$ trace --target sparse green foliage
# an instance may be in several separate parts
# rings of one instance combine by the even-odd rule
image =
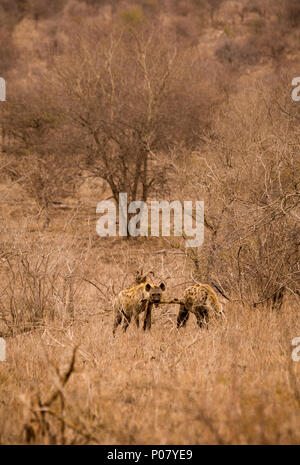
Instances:
[[[134,7],[136,8],[132,8],[122,11],[121,13],[121,17],[124,22],[127,26],[135,27],[140,25],[144,20],[143,10],[139,7]]]

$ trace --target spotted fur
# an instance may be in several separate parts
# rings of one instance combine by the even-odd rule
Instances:
[[[125,332],[130,323],[132,318],[134,318],[137,327],[139,327],[139,315],[146,310],[143,329],[151,329],[151,311],[154,303],[154,305],[158,306],[161,299],[162,293],[165,289],[165,283],[160,283],[159,287],[147,281],[146,281],[139,284],[121,291],[117,297],[114,306],[114,320],[113,333],[114,335],[119,324],[123,321],[123,331]]]
[[[222,306],[218,299],[218,298],[212,287],[207,284],[196,284],[187,288],[184,293],[177,318],[177,328],[179,328],[186,325],[190,313],[195,314],[198,325],[201,329],[204,323],[207,326],[210,317],[214,315],[222,315]]]

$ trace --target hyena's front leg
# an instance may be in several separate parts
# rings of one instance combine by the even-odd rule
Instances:
[[[204,323],[205,325],[208,330],[208,312],[205,306],[200,308],[197,308],[197,309],[195,313],[197,320],[197,324],[201,329]]]
[[[196,312],[198,313],[195,313],[197,321],[197,323],[200,329],[201,327],[202,329],[203,323],[203,318],[200,312]]]
[[[205,307],[202,312],[203,318],[203,320],[205,324],[207,329],[208,329],[209,317],[209,312],[207,307]]]
[[[152,304],[148,301],[147,300],[145,308],[145,312],[143,328],[144,330],[148,329],[149,331],[151,328],[151,316]]]
[[[182,304],[180,304],[180,307],[177,318],[177,328],[184,327],[186,324],[188,320],[189,316],[189,312],[186,307]]]
[[[115,315],[113,329],[113,336],[115,336],[116,331],[119,324],[121,324],[122,319],[122,315],[119,309],[115,311]]]
[[[139,314],[138,313],[136,314],[134,320],[135,318],[136,327],[139,328]]]

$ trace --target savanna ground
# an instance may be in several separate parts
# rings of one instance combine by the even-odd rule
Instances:
[[[299,75],[300,6],[298,0],[85,0],[0,1],[0,74],[7,82],[7,99],[0,103],[0,337],[5,338],[7,360],[0,363],[0,444],[300,444],[300,364],[292,360],[292,340],[300,335],[299,311],[300,285],[300,103],[292,99],[292,79]],[[204,244],[188,249],[181,237],[143,237],[124,239],[96,235],[96,205],[102,200],[112,200],[118,209],[119,193],[127,193],[129,201],[204,201]],[[211,322],[209,328],[200,331],[192,314],[185,329],[176,330],[177,305],[154,307],[151,333],[136,329],[133,322],[124,335],[119,328],[115,339],[112,335],[114,298],[120,290],[135,283],[135,273],[140,270],[166,282],[165,297],[180,298],[185,288],[196,281],[214,285],[224,306],[224,318]]]
[[[7,363],[1,363],[1,443],[25,443],[24,425],[28,420],[27,404],[37,391],[44,401],[60,385],[54,367],[64,368],[71,358],[73,347],[79,345],[74,372],[63,391],[65,431],[61,436],[59,421],[50,420],[53,443],[59,443],[146,444],[299,444],[299,389],[295,377],[299,377],[299,364],[291,361],[291,339],[300,331],[295,307],[286,309],[284,316],[267,311],[258,313],[250,309],[228,308],[226,321],[214,326],[208,331],[200,331],[192,320],[186,330],[179,334],[174,326],[175,316],[165,317],[157,310],[151,334],[144,334],[131,326],[127,334],[112,338],[110,314],[106,317],[95,316],[79,322],[68,328],[51,325],[33,333],[19,336],[7,342]],[[60,416],[60,407],[55,405],[51,408]],[[37,443],[49,440],[38,436]]]
[[[110,298],[124,286],[134,283],[133,272],[140,263],[148,263],[159,277],[166,276],[166,296],[179,297],[186,285],[187,265],[179,254],[163,252],[154,242],[148,251],[142,239],[133,245],[121,239],[101,239],[96,237],[85,245],[79,243],[78,232],[71,231],[72,218],[66,218],[55,232],[55,219],[51,230],[46,233],[31,229],[11,232],[9,237],[14,236],[14,253],[2,262],[4,293],[12,283],[15,290],[7,304],[7,320],[10,312],[15,314],[11,335],[7,339],[7,362],[0,362],[0,390],[1,443],[39,443],[160,444],[298,444],[300,440],[299,422],[300,410],[299,376],[300,364],[291,360],[291,340],[300,334],[297,302],[287,301],[279,312],[266,307],[256,309],[236,303],[226,303],[225,318],[212,322],[208,330],[200,330],[192,314],[185,329],[176,330],[176,306],[154,308],[152,332],[143,332],[131,324],[126,334],[118,330],[116,337],[112,337],[113,318]],[[75,363],[69,378],[64,385],[64,375],[68,370],[76,347]],[[63,224],[68,225],[67,242],[61,241]],[[66,266],[65,277],[73,273],[71,290],[62,273]],[[31,312],[40,312],[42,304],[45,310],[42,317]],[[25,250],[26,236],[32,238]],[[17,240],[21,240],[22,252],[18,248]],[[28,312],[26,327],[23,317]],[[91,280],[99,289],[84,280]]]

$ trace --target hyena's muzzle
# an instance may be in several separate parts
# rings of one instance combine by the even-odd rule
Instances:
[[[162,293],[165,289],[165,284],[162,282],[159,286],[155,286],[153,287],[149,284],[146,285],[146,291],[149,292],[149,299],[150,303],[152,303],[156,306],[158,306],[160,302],[162,297]]]

